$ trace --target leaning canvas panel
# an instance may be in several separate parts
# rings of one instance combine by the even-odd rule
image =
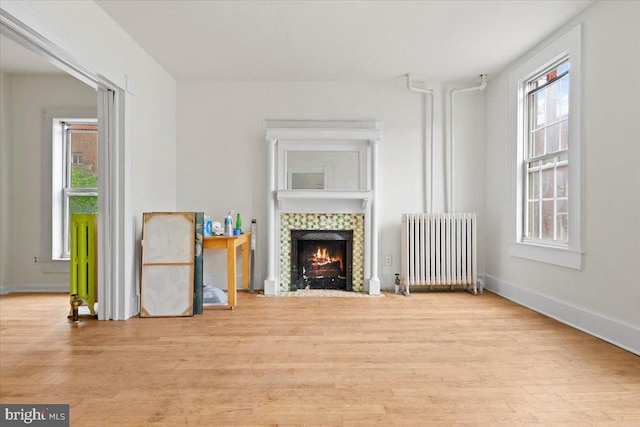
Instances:
[[[192,266],[184,265],[148,265],[143,267],[143,275],[145,278],[144,289],[142,300],[141,317],[178,316],[191,316],[193,308],[193,270]]]
[[[141,292],[141,317],[193,316],[194,276],[194,265],[195,213],[144,213],[143,220],[142,269]]]
[[[143,252],[143,264],[176,263],[193,263],[194,259],[195,213],[144,213],[143,236],[144,243]]]

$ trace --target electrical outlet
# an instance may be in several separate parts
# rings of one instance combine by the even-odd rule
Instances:
[[[34,256],[33,260],[33,264],[37,264],[39,261],[37,256]]]
[[[392,266],[392,256],[390,255],[385,255],[384,260],[384,265],[387,266]]]

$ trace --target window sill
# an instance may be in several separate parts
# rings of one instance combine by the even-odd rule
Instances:
[[[551,264],[579,270],[583,269],[583,252],[572,249],[529,243],[513,242],[509,244],[509,255],[517,257]]]

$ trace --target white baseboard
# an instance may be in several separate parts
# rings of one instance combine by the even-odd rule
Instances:
[[[227,275],[215,275],[207,274],[203,276],[203,283],[208,284],[223,290],[227,291]],[[254,290],[258,290],[263,289],[263,285],[264,279],[263,277],[254,276]],[[236,277],[236,289],[241,290],[242,288],[242,275],[238,274]]]
[[[70,293],[69,283],[61,283],[59,284],[22,284],[4,285],[0,286],[0,294],[2,295],[14,293],[44,293],[48,292],[57,293]]]
[[[584,309],[554,299],[497,279],[489,275],[485,275],[485,288],[499,295],[542,314],[629,351],[640,356],[640,329],[602,316]]]

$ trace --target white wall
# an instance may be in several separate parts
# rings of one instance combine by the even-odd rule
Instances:
[[[518,63],[490,82],[487,94],[486,156],[487,234],[492,236],[486,248],[487,286],[515,300],[636,352],[640,352],[640,281],[636,270],[640,260],[640,177],[638,166],[640,155],[640,43],[640,30],[637,24],[640,20],[640,2],[598,2],[558,33],[563,33],[578,23],[583,23],[583,64],[582,125],[583,179],[584,269],[580,271],[508,256],[511,168],[510,164],[512,143],[509,139],[509,105],[508,74]]]
[[[229,209],[241,212],[245,226],[253,217],[259,221],[256,286],[261,286],[266,272],[266,262],[263,208],[265,185],[265,145],[262,126],[265,119],[374,119],[383,121],[383,139],[379,147],[379,202],[380,256],[392,255],[393,267],[381,267],[382,287],[392,287],[395,272],[400,272],[400,214],[407,212],[422,212],[424,208],[423,165],[424,103],[421,95],[407,90],[404,78],[375,83],[355,82],[238,82],[178,81],[177,209],[182,210],[202,210],[220,222]],[[458,142],[459,163],[458,206],[481,213],[483,204],[483,140],[484,128],[483,93],[461,95],[456,101],[460,107],[460,114],[468,115],[456,125],[460,136]],[[226,281],[225,255],[212,252],[205,257],[205,280],[224,289]],[[436,160],[441,163],[443,124],[443,89],[438,87],[436,107],[436,141],[441,155]],[[436,209],[442,210],[442,178],[439,174]],[[465,150],[471,150],[472,156],[464,155]]]
[[[42,152],[44,108],[95,109],[97,102],[96,90],[68,75],[30,75],[10,74],[9,78],[11,94],[11,116],[7,122],[12,131],[7,144],[12,153],[11,159],[12,175],[7,184],[12,184],[7,206],[10,210],[10,226],[13,231],[5,248],[12,248],[1,255],[8,265],[5,285],[14,291],[27,290],[63,290],[68,288],[69,278],[68,273],[58,273],[56,268],[44,259],[46,254],[41,253],[41,238],[47,233],[52,233],[50,227],[43,226],[41,207],[41,198],[46,197],[51,188],[42,188],[42,174],[45,170],[41,165]],[[33,263],[34,257],[39,257],[40,263]]]
[[[176,90],[175,79],[162,68],[101,9],[93,1],[25,1],[7,2],[2,5],[21,8],[31,25],[49,29],[48,34],[57,34],[56,39],[63,40],[62,49],[67,49],[76,54],[82,52],[83,59],[89,58],[96,69],[109,75],[118,76],[120,81],[127,81],[126,108],[126,148],[129,152],[130,178],[127,183],[130,193],[130,217],[122,219],[137,226],[135,233],[139,237],[141,213],[147,211],[175,211],[176,193]],[[131,254],[130,264],[122,266],[124,271],[113,272],[118,277],[123,277],[125,289],[120,295],[127,295],[125,318],[136,312],[134,281],[138,280],[134,270],[138,264],[138,258],[133,249],[136,236],[131,236],[130,242],[123,242],[124,252]]]
[[[175,136],[175,79],[152,58],[120,27],[100,8],[91,1],[70,2],[66,1],[26,1],[22,3],[38,16],[67,37],[74,44],[87,52],[100,63],[104,64],[118,74],[125,75],[132,84],[133,95],[130,103],[131,135],[131,182],[133,213],[137,215],[150,210],[173,210],[175,206]]]

